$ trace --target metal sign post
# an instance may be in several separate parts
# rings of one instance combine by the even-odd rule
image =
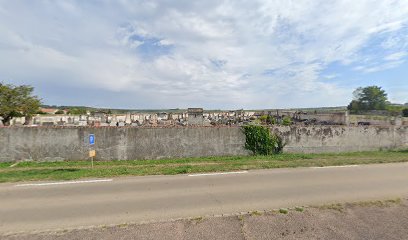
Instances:
[[[94,165],[93,162],[95,155],[96,157],[96,152],[94,148],[93,147],[95,143],[95,135],[93,134],[89,134],[89,157],[91,158],[91,162],[92,170]]]
[[[93,169],[93,160],[96,154],[96,151],[94,150],[90,150],[89,152],[89,156],[91,159],[91,163]]]

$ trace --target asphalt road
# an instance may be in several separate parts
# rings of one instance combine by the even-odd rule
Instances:
[[[167,176],[155,176],[120,178],[95,182],[84,182],[37,185],[33,182],[28,185],[16,184],[0,184],[0,234],[76,228],[127,223],[136,223],[152,221],[161,221],[178,218],[208,216],[258,210],[266,210],[303,205],[316,205],[337,202],[404,197],[408,196],[408,163],[339,167],[260,170],[232,174],[191,176],[187,175]]]

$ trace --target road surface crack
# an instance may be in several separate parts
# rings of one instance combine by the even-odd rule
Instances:
[[[245,222],[244,217],[245,216],[242,215],[238,216],[238,220],[240,221],[240,228],[242,236],[244,240],[250,240],[250,238],[248,234],[245,230]]]

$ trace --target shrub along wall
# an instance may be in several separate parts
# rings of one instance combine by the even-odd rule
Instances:
[[[245,148],[251,151],[255,155],[265,155],[278,154],[283,151],[284,144],[282,138],[276,133],[271,133],[270,129],[266,127],[257,125],[248,125],[242,127],[243,131],[245,135],[246,142],[245,143]]]
[[[95,140],[96,160],[156,159],[161,158],[236,155],[246,155],[252,153],[245,149],[245,136],[243,130],[237,127],[225,127],[217,128],[213,127],[191,128],[158,128],[102,127],[96,128],[86,127],[3,127],[0,130],[0,161],[35,160],[53,161],[58,160],[83,160],[88,159],[89,146],[88,141],[89,134],[95,134]],[[408,128],[400,127],[376,127],[370,126],[362,127],[322,126],[299,127],[295,126],[275,126],[270,131],[281,136],[285,144],[284,151],[289,152],[331,152],[360,151],[408,147]]]

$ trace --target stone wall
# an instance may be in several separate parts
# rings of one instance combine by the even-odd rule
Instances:
[[[353,127],[339,126],[330,126],[286,127],[281,126],[272,128],[272,131],[282,136],[287,144],[284,150],[287,152],[310,153],[335,152],[360,151],[365,151],[391,149],[408,148],[408,128],[404,127],[388,126],[389,127],[371,126],[357,126]]]
[[[157,159],[162,158],[237,155],[243,155],[250,154],[244,148],[245,138],[240,128],[236,127],[227,127],[169,128],[91,127],[1,127],[0,132],[0,161],[39,160],[49,161],[62,160],[81,160],[88,159],[89,146],[88,141],[89,134],[95,134],[96,160]],[[328,126],[319,126],[301,127],[297,126],[287,127],[280,126],[270,129],[281,135],[287,143],[285,152],[331,152],[360,151],[399,148],[408,148],[408,127],[376,127],[372,126],[362,127]]]
[[[6,128],[2,127],[0,131],[0,161],[33,160],[77,160],[88,159],[89,148],[88,139],[90,133],[95,135],[96,160],[133,159],[152,159],[178,157],[187,157],[233,155],[244,155],[248,153],[243,147],[246,139],[239,128],[145,128],[123,127],[13,127]]]

